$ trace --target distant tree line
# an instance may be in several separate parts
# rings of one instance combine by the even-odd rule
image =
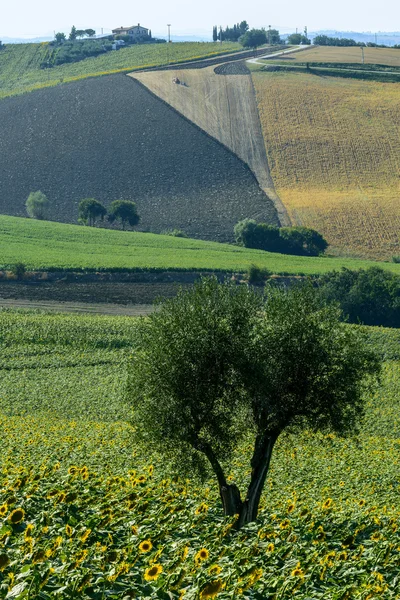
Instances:
[[[240,36],[244,35],[249,28],[247,21],[245,20],[230,27],[228,26],[224,29],[220,28],[219,30],[217,26],[213,26],[213,41],[227,41],[236,42],[239,40]]]
[[[275,29],[269,29],[268,32],[265,28],[259,29],[251,29],[250,31],[247,21],[243,21],[230,27],[228,26],[224,29],[213,26],[213,41],[223,41],[240,42],[245,47],[250,47],[255,48],[267,43],[273,44],[277,44],[281,43],[279,31]]]
[[[312,229],[301,227],[284,227],[280,228],[264,223],[258,223],[254,220],[250,219],[244,219],[236,224],[234,231],[236,242],[248,248],[252,248],[272,252],[278,252],[286,254],[309,256],[318,256],[324,253],[328,244],[321,234]]]
[[[325,35],[319,35],[314,38],[313,42],[315,45],[326,46],[331,46],[350,47],[354,46],[361,47],[374,47],[385,48],[389,46],[383,44],[379,44],[371,42],[358,42],[353,39],[349,38],[345,38],[333,37]],[[400,46],[396,45],[395,44],[394,48],[399,48]]]

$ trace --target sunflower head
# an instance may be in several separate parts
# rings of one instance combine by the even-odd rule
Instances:
[[[330,498],[329,498],[323,503],[322,507],[324,510],[328,510],[332,506],[333,502],[334,501]]]
[[[152,566],[145,571],[144,579],[147,581],[154,581],[158,578],[161,573],[163,569],[161,565],[162,564],[153,564]]]
[[[21,522],[24,518],[25,514],[25,511],[21,508],[19,507],[12,511],[9,517],[10,522],[13,524],[17,524]]]
[[[209,556],[209,551],[205,548],[203,548],[199,550],[195,556],[195,559],[198,563],[198,561],[202,561],[206,560]]]
[[[8,508],[6,504],[4,504],[0,506],[0,517],[2,517],[6,515],[8,511]]]
[[[203,589],[200,594],[200,599],[203,600],[214,598],[221,592],[224,587],[224,584],[222,580],[218,579],[210,582],[206,584],[206,585]]]
[[[8,565],[10,561],[7,555],[8,554],[3,553],[1,554],[0,555],[0,571],[3,571]]]
[[[139,544],[139,548],[140,552],[145,553],[150,552],[153,546],[150,540],[144,540]]]

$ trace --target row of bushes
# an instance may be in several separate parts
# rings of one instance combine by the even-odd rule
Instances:
[[[234,230],[235,238],[237,243],[246,247],[268,251],[294,255],[309,256],[318,256],[324,253],[328,244],[321,234],[312,229],[301,227],[284,227],[280,228],[264,223],[258,223],[254,220],[250,219],[244,219],[236,224]]]

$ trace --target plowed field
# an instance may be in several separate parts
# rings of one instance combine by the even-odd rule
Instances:
[[[189,236],[222,241],[232,240],[234,224],[245,217],[255,217],[277,222],[275,208],[260,188],[250,169],[234,154],[176,113],[131,78],[120,74],[75,82],[0,101],[0,213],[25,217],[25,201],[31,191],[40,190],[47,195],[51,203],[50,219],[65,222],[77,222],[79,200],[92,196],[106,205],[117,198],[137,201],[142,230],[157,232],[176,228],[184,230]]]
[[[381,259],[389,259],[400,252],[400,85],[288,73],[258,73],[253,74],[267,152],[272,176],[279,195],[286,207],[293,222],[318,229],[339,253]]]
[[[262,188],[275,203],[281,224],[287,224],[287,214],[275,191],[269,170],[251,75],[244,63],[230,63],[202,69],[179,69],[172,71],[138,73],[132,76],[191,121],[230,149],[250,167]]]

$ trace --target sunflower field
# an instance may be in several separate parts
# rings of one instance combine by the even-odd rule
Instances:
[[[235,534],[232,520],[223,518],[215,483],[183,478],[169,471],[161,455],[150,455],[137,447],[130,421],[132,408],[123,401],[128,360],[136,339],[135,319],[126,317],[76,316],[4,310],[0,313],[0,431],[0,598],[165,599],[249,598],[260,599],[393,599],[400,597],[399,469],[400,451],[400,333],[394,330],[370,329],[370,343],[377,347],[386,361],[380,387],[367,400],[367,413],[360,435],[349,439],[306,432],[300,436],[283,435],[276,447],[258,521]],[[251,439],[232,458],[230,478],[242,487],[248,475]]]

